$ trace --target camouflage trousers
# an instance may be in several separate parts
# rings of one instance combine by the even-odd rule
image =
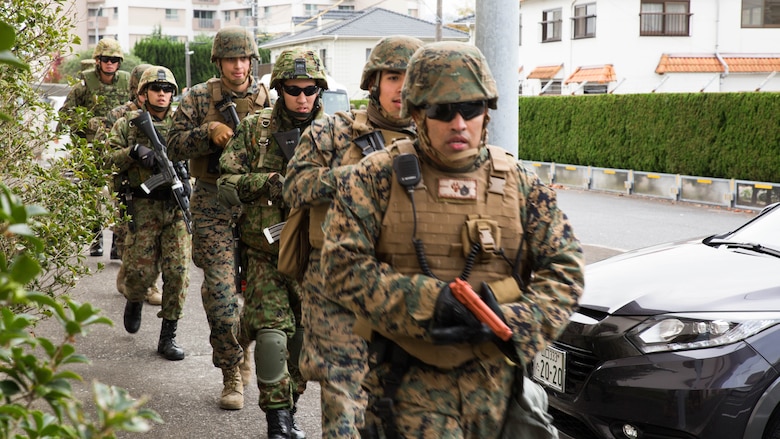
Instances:
[[[194,226],[193,235],[193,260],[196,266],[203,269],[204,280],[201,286],[201,297],[210,330],[209,341],[212,347],[212,361],[215,367],[226,369],[235,368],[243,359],[243,350],[238,340],[240,304],[235,282],[234,254],[231,224],[232,210],[222,205],[217,199],[216,186],[205,184],[198,180],[195,186],[190,208],[192,213]]]
[[[424,365],[410,367],[404,376],[394,399],[395,419],[399,434],[403,438],[448,439],[481,439],[496,438],[500,436],[514,379],[514,368],[501,357],[486,361],[473,360],[451,370],[444,370]],[[388,375],[390,365],[386,363],[369,372],[364,382],[369,395],[369,409],[366,413],[366,424],[379,426],[379,420],[370,410],[372,400],[385,394],[379,380]]]
[[[292,408],[297,395],[303,394],[307,383],[302,377],[297,363],[289,360],[291,358],[298,358],[299,352],[289,352],[291,339],[296,331],[296,322],[300,317],[299,285],[296,281],[278,272],[277,267],[278,257],[245,245],[246,275],[247,284],[244,305],[241,312],[241,339],[247,341],[256,341],[259,331],[263,329],[275,329],[286,333],[288,341],[288,371],[280,381],[272,384],[261,383],[258,378],[259,400],[258,404],[263,411],[271,409]],[[256,361],[255,368],[261,368],[261,361]],[[255,356],[262,355],[255,347]],[[262,374],[257,370],[258,377]]]
[[[163,280],[162,307],[157,316],[169,320],[180,320],[189,284],[189,262],[192,247],[191,238],[186,229],[182,213],[174,201],[164,201],[142,198],[137,198],[135,202],[135,210],[133,218],[134,232],[127,232],[123,260],[125,267],[125,293],[128,300],[134,302],[143,302],[148,290],[156,281],[161,271]]]
[[[300,364],[301,372],[306,379],[319,382],[321,387],[322,437],[360,438],[358,429],[363,427],[367,395],[361,387],[361,383],[367,372],[367,348],[365,340],[353,333],[355,317],[351,311],[326,298],[322,291],[325,281],[321,274],[318,255],[310,259],[302,284],[304,291],[302,295],[302,315],[304,331],[304,341]]]

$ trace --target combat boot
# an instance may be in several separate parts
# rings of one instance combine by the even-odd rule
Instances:
[[[147,294],[145,298],[146,302],[154,306],[160,306],[162,303],[162,295],[156,285],[154,285],[148,289]]]
[[[177,326],[177,320],[171,320],[163,319],[157,352],[167,359],[173,361],[182,360],[185,356],[184,350],[177,344],[175,339]]]
[[[125,284],[125,265],[121,264],[119,269],[117,275],[116,283],[117,291],[124,296],[126,291]]]
[[[289,409],[272,409],[267,411],[266,415],[268,427],[268,439],[292,439],[291,429],[292,419]]]
[[[230,369],[222,369],[223,379],[223,385],[224,385],[219,403],[219,408],[227,410],[238,410],[243,408],[244,402],[243,392],[244,388],[238,366]]]
[[[116,242],[117,242],[117,238],[116,234],[112,234],[112,243],[110,253],[110,259],[112,260],[116,260],[120,259]]]
[[[294,405],[290,411],[291,417],[291,438],[296,439],[305,439],[306,435],[304,431],[298,426],[295,420],[295,415],[297,411],[297,405]],[[295,399],[297,400],[297,395]]]
[[[242,380],[243,385],[246,386],[251,384],[251,378],[253,374],[253,353],[250,347],[244,347],[243,353],[243,357],[242,361],[239,365],[240,373]]]
[[[128,300],[125,306],[124,311],[124,327],[128,333],[136,333],[140,329],[142,314],[143,302],[132,302]]]

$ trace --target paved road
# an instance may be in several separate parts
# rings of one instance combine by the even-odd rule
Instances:
[[[221,387],[221,371],[212,366],[207,324],[199,293],[203,273],[193,266],[189,294],[177,339],[186,351],[186,358],[175,363],[157,357],[156,348],[160,325],[156,307],[144,306],[142,329],[135,335],[127,334],[122,326],[122,312],[126,300],[115,290],[115,279],[119,264],[109,259],[107,251],[103,258],[87,258],[94,270],[100,262],[106,267],[96,274],[81,280],[72,295],[76,300],[91,302],[117,323],[112,327],[97,327],[86,337],[78,340],[76,349],[93,361],[90,365],[73,367],[84,377],[84,385],[76,385],[77,394],[86,402],[90,401],[89,386],[93,380],[126,388],[132,396],[148,398],[148,407],[158,412],[166,422],[156,426],[144,437],[161,438],[227,438],[266,437],[265,417],[256,404],[258,393],[254,382],[245,393],[245,409],[238,411],[224,411],[216,407]],[[558,189],[560,204],[572,220],[576,232],[585,246],[586,259],[592,262],[622,251],[670,240],[711,233],[732,228],[750,218],[752,214],[708,207],[632,198],[577,190]],[[319,386],[311,382],[301,401],[297,419],[310,438],[320,438]],[[37,332],[56,339],[59,334],[53,324],[44,324]],[[111,233],[105,233],[106,244],[111,243]],[[120,433],[118,437],[135,437]]]

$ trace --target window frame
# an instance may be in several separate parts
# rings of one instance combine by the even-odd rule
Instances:
[[[542,13],[542,21],[540,22],[541,28],[541,42],[551,42],[562,41],[562,8],[557,8],[553,9],[545,10]]]
[[[571,17],[572,27],[572,39],[592,38],[596,37],[596,2],[591,3],[587,3],[574,6],[574,16]],[[591,31],[587,30],[592,27]]]
[[[780,28],[780,0],[741,0],[741,10],[740,22],[741,28]],[[773,22],[767,23],[768,9],[776,8],[777,12],[777,21]],[[746,8],[746,3],[749,3]]]
[[[670,36],[675,37],[686,36],[690,36],[690,18],[692,14],[690,11],[690,0],[641,0],[640,7],[640,36]],[[685,12],[668,12],[671,6],[685,6]],[[645,6],[652,5],[660,6],[662,10],[650,12],[645,11]],[[675,23],[683,29],[677,31],[671,30],[674,19],[685,23]]]

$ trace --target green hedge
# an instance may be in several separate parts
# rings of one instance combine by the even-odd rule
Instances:
[[[720,178],[732,178],[780,183],[780,93],[756,93],[639,94],[613,95],[519,97],[519,158],[528,160]]]

